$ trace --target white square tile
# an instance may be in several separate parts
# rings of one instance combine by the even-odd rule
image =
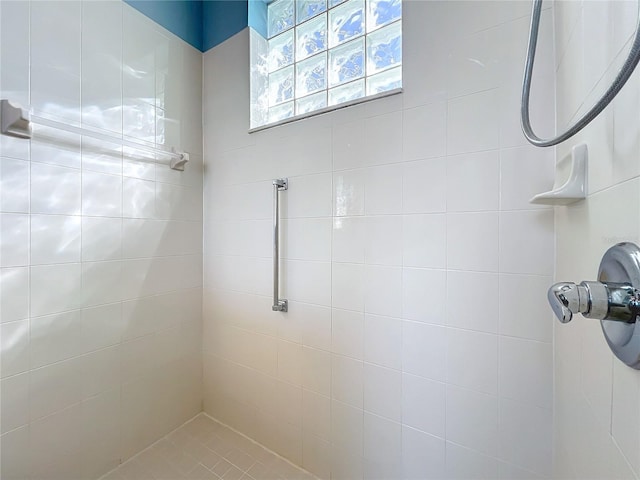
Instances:
[[[29,395],[29,375],[26,373],[1,380],[0,387],[2,406],[1,418],[2,424],[2,434],[28,424],[29,422],[29,413],[28,402],[24,402]],[[25,453],[29,452],[27,448]]]
[[[445,468],[445,440],[419,431],[410,427],[402,425],[402,442],[403,448],[402,452],[403,474],[404,478],[431,478],[433,479],[444,478]]]
[[[446,197],[447,193],[446,172],[446,158],[436,158],[434,159],[403,163],[403,213],[438,213],[446,211]]]
[[[29,163],[22,160],[0,157],[0,212],[29,213],[30,197],[30,170]]]
[[[485,92],[477,93],[448,101],[447,124],[447,153],[450,155],[496,149],[499,145],[499,129],[498,90],[490,90]]]
[[[326,440],[330,440],[331,430],[331,398],[317,394],[308,390],[303,390],[302,424],[305,431],[309,431],[318,436]]]
[[[324,351],[315,349],[308,347],[303,347],[302,370],[303,387],[316,393],[329,397],[331,396],[332,369],[331,358],[331,353]]]
[[[89,261],[113,260],[121,258],[122,248],[123,231],[122,229],[123,221],[119,218],[112,218],[82,217],[82,261]]]
[[[462,302],[475,307],[470,311],[462,308],[447,308],[447,325],[460,328],[490,333],[498,333],[498,323],[499,289],[498,274],[448,271],[446,280],[447,284],[446,305],[453,306]],[[517,316],[527,317],[526,311]],[[513,311],[509,313],[513,316]]]
[[[331,390],[332,398],[339,401],[361,409],[363,408],[363,361],[337,355],[332,355],[332,367],[331,371],[332,383]]]
[[[552,150],[535,148],[531,146],[505,149],[500,151],[500,210],[519,210],[541,208],[546,208],[543,206],[530,204],[529,200],[535,195],[550,190],[554,183],[555,167],[555,156]],[[522,183],[523,178],[528,180]]]
[[[281,227],[281,239],[282,257],[290,259],[318,261],[331,261],[331,242],[332,222],[330,218],[320,218],[308,219],[304,219],[291,219],[283,221]],[[269,242],[264,242],[267,246]],[[255,244],[251,246],[255,249]]]
[[[82,339],[81,337],[82,352],[85,353],[118,344],[122,339],[125,328],[123,313],[121,304],[117,303],[84,309],[82,310],[81,327]]]
[[[370,215],[395,214],[402,212],[402,166],[398,165],[387,165],[383,166],[367,168],[365,176],[365,214]]]
[[[33,163],[31,167],[31,213],[74,215],[80,214],[81,208],[81,176],[79,170],[45,164]],[[52,185],[56,186],[52,191]]]
[[[30,296],[29,289],[29,267],[19,267],[17,268],[0,268],[0,323],[23,319],[28,317],[29,313]]]
[[[107,262],[87,262],[82,265],[82,306],[86,307],[116,302],[120,301],[124,298],[123,275],[122,265],[120,261],[109,261]]]
[[[546,408],[552,408],[552,389],[553,379],[552,348],[551,344],[507,337],[500,337],[500,395],[508,398],[529,403]]]
[[[331,216],[332,208],[332,176],[329,172],[324,174],[307,175],[293,178],[289,178],[289,189],[281,196],[282,214],[283,218],[314,217],[322,217]],[[264,205],[264,197],[260,197],[258,200],[261,205]],[[268,211],[271,212],[271,205],[267,202]]]
[[[332,352],[338,354],[361,360],[363,359],[364,317],[364,313],[337,309],[332,309]]]
[[[498,339],[496,335],[449,328],[447,332],[447,382],[456,385],[468,388],[492,395],[497,395],[498,389]],[[474,362],[469,362],[469,358],[473,358]]]
[[[123,213],[123,181],[121,176],[109,175],[84,171],[82,177],[82,215],[93,216],[120,217]]]
[[[365,271],[365,312],[368,313],[399,318],[401,316],[402,306],[397,300],[401,297],[402,287],[402,268],[397,267],[377,266],[367,265]]]
[[[402,363],[402,324],[400,319],[370,315],[365,315],[364,326],[364,361],[394,369],[401,369]]]
[[[446,401],[446,436],[447,440],[472,449],[493,457],[498,454],[498,397],[460,388],[447,384]]]
[[[447,335],[446,328],[438,326],[408,321],[402,321],[402,371],[434,380],[445,381],[447,354],[446,349]]]
[[[61,313],[53,315],[32,318],[30,322],[31,354],[31,368],[37,368],[76,356],[81,353],[81,338],[82,332],[81,311],[76,311]]]
[[[445,384],[405,373],[402,376],[402,420],[404,424],[430,434],[443,438],[445,434],[445,416],[443,413],[445,410]]]
[[[29,264],[29,242],[30,228],[29,230],[30,219],[28,215],[14,214],[0,214],[0,233],[2,237],[2,243],[0,246],[0,266],[5,267],[25,266]]]
[[[323,262],[314,262],[289,260],[284,262],[281,273],[281,290],[286,299],[319,305],[331,306],[331,264]],[[271,284],[267,284],[264,288],[271,288]]]
[[[2,336],[0,338],[0,356],[2,361],[0,373],[2,378],[28,371],[30,367],[30,347],[29,324],[29,320],[21,320],[19,321],[7,322],[0,324],[0,332]]]
[[[473,213],[451,214],[447,215],[447,265],[448,269],[493,272],[498,272],[498,256],[499,252],[498,245],[498,213]]]
[[[500,414],[499,420],[500,426],[500,458],[518,467],[532,471],[544,477],[552,475],[551,465],[553,452],[552,447],[548,440],[552,435],[552,409],[541,408],[508,400],[501,399],[499,408]],[[520,435],[524,431],[528,431],[528,435]]]
[[[375,165],[402,162],[402,148],[403,140],[402,135],[403,129],[402,112],[393,112],[386,114],[365,119],[365,157],[369,165]]]
[[[361,120],[353,122],[345,123],[333,127],[332,143],[333,161],[333,169],[338,170],[361,167],[366,165],[365,149],[366,145],[365,136],[365,123]]]
[[[81,398],[81,366],[82,362],[77,359],[72,359],[30,371],[30,417],[32,421],[45,416],[79,402]]]
[[[332,402],[332,443],[336,446],[340,446],[351,454],[358,454],[362,455],[363,449],[363,431],[364,413],[362,409],[356,408],[334,400]]]
[[[500,194],[500,169],[499,154],[498,150],[462,155],[447,157],[447,211],[451,212],[466,211],[480,211],[497,210],[499,206]]]
[[[35,266],[30,268],[31,287],[30,312],[32,316],[41,316],[78,308],[81,304],[81,264],[61,264],[57,265]]]
[[[402,217],[402,237],[403,241],[402,252],[402,264],[406,267],[446,268],[446,219],[445,215],[406,215]]]
[[[444,156],[446,153],[446,121],[447,109],[446,102],[438,102],[414,108],[404,110],[403,115],[403,156],[404,160],[416,160]]]
[[[333,212],[336,217],[358,215],[364,215],[365,209],[365,170],[349,170],[342,172],[333,174]]]
[[[546,304],[539,299],[544,298],[549,287],[553,282],[551,277],[522,275],[501,274],[499,282],[500,288],[500,311],[499,328],[501,334],[534,340],[542,342],[551,342],[552,336],[554,317]],[[513,315],[513,311],[520,311],[520,315]],[[519,292],[529,292],[523,296]]]
[[[400,371],[386,368],[371,364],[364,363],[364,408],[365,412],[369,412],[397,422],[401,421],[402,411],[402,375]]]
[[[446,474],[445,478],[453,480],[459,480],[475,478],[498,478],[498,461],[494,458],[482,454],[474,450],[463,447],[448,441],[446,443]]]
[[[125,177],[122,181],[122,213],[123,217],[134,218],[154,218],[156,214],[155,201],[155,184],[151,181]]]
[[[402,317],[404,318],[428,323],[445,325],[446,321],[446,306],[442,299],[446,297],[447,279],[447,272],[443,270],[420,269],[414,268],[403,268],[402,281]]]
[[[65,263],[80,262],[81,234],[81,216],[74,216],[32,215],[31,220],[31,265]]]
[[[401,424],[365,412],[364,419],[364,474],[366,478],[397,478],[401,475],[402,451],[401,447],[402,429]]]
[[[552,211],[534,211],[530,212],[504,212],[500,214],[500,268],[502,272],[535,274],[540,275],[551,275],[553,271],[554,245],[554,216]],[[522,250],[523,245],[527,245],[526,252]]]
[[[333,221],[332,252],[332,260],[335,262],[364,263],[365,257],[366,221],[365,217],[335,217]]]
[[[78,169],[81,167],[81,136],[76,134],[66,132],[62,130],[43,126],[36,126],[34,129],[34,135],[31,141],[31,158],[32,162],[42,163]]]
[[[395,215],[386,215],[384,216],[374,216],[366,217],[365,224],[366,224],[365,247],[365,262],[368,264],[398,266],[402,265],[403,220],[401,216]]]

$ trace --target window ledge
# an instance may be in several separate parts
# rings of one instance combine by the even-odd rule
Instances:
[[[261,131],[279,126],[301,120],[323,114],[355,105],[402,93],[404,88],[397,88],[391,90],[368,96],[363,97],[339,104],[295,116],[275,122],[248,129],[248,134]]]

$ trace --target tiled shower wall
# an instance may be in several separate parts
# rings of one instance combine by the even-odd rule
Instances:
[[[29,1],[1,1],[0,95],[69,124],[80,124],[184,149],[192,154],[184,173],[172,172],[164,162],[128,150],[123,154],[117,147],[57,131],[38,128],[33,141],[0,137],[1,335],[2,480],[31,478],[88,479],[100,476],[201,410],[201,346],[202,206],[201,53],[165,31],[122,2]]]
[[[552,188],[555,152],[528,147],[519,127],[519,94],[530,10],[528,2],[448,2],[407,0],[403,3],[404,93],[249,135],[249,29],[204,54],[204,128],[205,150],[204,224],[204,387],[205,411],[323,478],[542,478],[551,476],[552,400],[552,321],[545,294],[554,273],[554,211],[527,203],[530,196]],[[546,133],[554,128],[553,37],[551,10],[545,10],[533,93],[534,123]],[[289,300],[289,313],[271,312],[271,254],[272,178],[289,177],[289,190],[282,194],[282,295]]]
[[[555,474],[557,478],[589,478],[632,479],[640,477],[640,372],[629,368],[614,357],[607,345],[598,321],[577,317],[570,324],[555,326],[555,391],[554,406]],[[556,214],[557,247],[556,281],[596,280],[600,260],[605,251],[617,242],[628,241],[640,244],[640,118],[637,113],[640,102],[640,73],[636,72],[607,110],[578,136],[558,149],[559,169],[566,174],[568,148],[583,141],[589,148],[589,195],[585,201],[568,207],[558,207]],[[627,55],[638,16],[638,5],[636,1],[585,2],[560,2],[556,3],[557,97],[558,124],[563,126],[572,121],[597,99],[614,78]]]

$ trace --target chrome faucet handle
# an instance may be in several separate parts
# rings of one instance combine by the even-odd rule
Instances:
[[[574,313],[580,313],[588,311],[587,302],[587,293],[585,287],[571,282],[564,282],[555,284],[548,289],[548,300],[556,316],[561,323],[567,323],[571,321]]]
[[[635,321],[640,312],[640,292],[627,283],[607,283],[588,281],[584,281],[579,284],[564,282],[555,284],[548,290],[548,300],[556,316],[562,324],[572,321],[573,314],[580,313],[585,317],[603,320],[612,320],[630,323]]]

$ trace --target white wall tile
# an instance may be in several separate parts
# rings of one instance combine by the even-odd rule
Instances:
[[[29,238],[30,230],[29,226],[30,220],[28,215],[10,214],[2,214],[0,217],[0,231],[3,240],[0,249],[1,257],[0,262],[0,266],[5,267],[26,266],[29,262]]]
[[[549,275],[553,272],[548,259],[553,257],[554,244],[553,237],[553,213],[549,211],[540,211],[538,212],[505,212],[500,214],[500,265],[501,271],[512,273],[525,273],[541,275]],[[525,255],[521,247],[526,243],[528,247]]]
[[[512,275],[500,275],[500,304],[499,327],[501,334],[545,342],[551,342],[554,317],[545,305],[537,300],[543,296],[552,282],[552,277],[520,275]],[[523,297],[520,292],[530,292]],[[517,316],[513,313],[517,311],[521,312]]]
[[[333,214],[337,217],[357,215],[364,215],[365,209],[365,174],[366,170],[359,169],[357,170],[348,170],[333,175]]]
[[[446,467],[446,474],[445,478],[455,480],[469,479],[478,477],[483,478],[497,478],[498,474],[498,461],[494,458],[489,457],[471,449],[466,448],[447,441],[446,444],[446,456],[447,460]]]
[[[31,265],[66,263],[80,262],[81,236],[81,216],[33,215],[31,219]]]
[[[83,194],[82,203],[82,214],[88,216],[96,216],[117,217],[122,215],[123,211],[122,203],[123,201],[123,193],[122,178],[119,176],[102,174],[90,172],[83,172],[82,179],[82,190]]]
[[[402,419],[403,423],[411,427],[438,437],[443,438],[445,433],[445,415],[441,415],[445,408],[445,384],[405,373],[402,376]],[[429,408],[424,407],[429,404]]]
[[[31,360],[31,368],[37,368],[49,364],[74,357],[81,353],[81,337],[82,333],[81,312],[77,310],[75,311],[40,317],[32,318],[30,322]]]
[[[0,268],[0,282],[2,287],[0,290],[0,322],[6,322],[23,319],[28,317],[30,300],[29,293],[29,267],[21,267],[17,268]]]
[[[335,262],[364,263],[365,257],[366,220],[364,217],[363,217],[341,217],[333,219],[332,254],[332,260]]]
[[[401,297],[402,285],[402,269],[395,267],[379,266],[367,265],[365,269],[365,312],[378,315],[395,317],[397,318],[401,316],[402,304],[396,301]]]
[[[29,193],[30,185],[30,172],[29,163],[25,161],[16,159],[2,157],[0,160],[0,185],[1,189],[0,198],[0,211],[4,212],[25,213],[29,213],[29,205],[30,197]]]
[[[427,323],[444,325],[446,322],[446,305],[440,300],[446,297],[446,292],[447,284],[446,280],[447,272],[444,270],[439,270],[408,268],[403,268],[402,283],[402,317],[409,319]]]
[[[0,325],[0,332],[2,336],[0,339],[0,345],[1,349],[0,354],[2,362],[0,374],[3,378],[28,371],[30,367],[30,347],[29,324],[29,320],[19,320],[21,321],[6,322]]]
[[[400,371],[386,368],[371,364],[365,363],[363,376],[364,378],[364,411],[372,413],[399,422],[402,415],[402,375]]]
[[[497,456],[498,448],[498,397],[448,385],[446,389],[446,439],[459,445],[464,446],[493,457]]]
[[[31,167],[31,213],[76,215],[81,213],[81,179],[80,171],[64,167],[33,163]]]
[[[403,242],[402,251],[402,264],[406,267],[446,268],[446,219],[445,215],[404,215],[402,223],[402,238]]]
[[[82,261],[114,260],[120,258],[122,250],[123,234],[122,226],[124,222],[119,218],[110,218],[82,217]]]
[[[403,453],[402,451],[403,475],[404,478],[444,478],[445,468],[445,443],[444,439],[433,436],[403,425],[402,430],[402,435]]]
[[[444,381],[446,374],[446,357],[447,353],[446,344],[447,333],[444,327],[437,326],[408,321],[402,321],[402,371],[439,381]]]
[[[31,295],[30,312],[32,316],[40,316],[78,308],[81,303],[81,264],[61,264],[59,265],[36,266],[30,268],[30,277],[31,281],[30,288]]]
[[[498,391],[498,339],[496,335],[460,330],[451,328],[447,330],[447,381],[452,384],[472,389],[489,394],[497,395]],[[474,362],[469,362],[468,358],[473,358]]]
[[[456,270],[466,270],[492,272],[498,272],[498,259],[499,250],[498,245],[498,226],[499,222],[497,213],[488,212],[486,213],[468,213],[447,215],[447,267]],[[470,234],[473,234],[473,240],[471,240]]]
[[[495,150],[478,153],[448,157],[447,165],[447,211],[451,212],[466,211],[494,211],[498,209],[500,194],[500,187],[499,152]]]
[[[403,197],[403,213],[437,213],[446,211],[446,162],[445,158],[437,158],[435,159],[424,160],[413,162],[408,162],[403,164],[403,183],[402,187]]]
[[[450,271],[447,275],[446,302],[451,308],[447,309],[447,325],[464,329],[473,330],[489,333],[498,333],[499,281],[499,274]],[[464,308],[455,308],[462,303],[475,306],[471,311]],[[522,317],[529,318],[523,312]],[[508,313],[513,317],[513,312]]]
[[[332,355],[331,359],[331,376],[332,380],[331,391],[332,398],[348,405],[362,409],[363,405],[363,361],[337,355]]]
[[[401,216],[395,215],[387,215],[383,216],[370,216],[365,218],[365,262],[368,264],[398,266],[402,264],[403,220]]]
[[[400,369],[402,360],[401,352],[402,348],[402,324],[401,320],[382,316],[370,315],[365,315],[364,326],[364,361],[377,364],[394,369]]]
[[[2,424],[2,434],[28,424],[29,420],[29,412],[28,403],[23,400],[29,396],[29,376],[27,372],[22,374],[13,376],[0,381],[2,408],[1,416]]]
[[[448,101],[447,122],[447,154],[451,155],[495,149],[499,144],[499,119],[497,106],[498,90],[490,90],[485,92],[477,93]]]
[[[332,309],[332,323],[331,327],[332,339],[332,352],[353,358],[362,360],[363,356],[364,328],[364,313],[337,309]]]
[[[365,124],[362,120],[358,121],[340,124],[339,126],[334,126],[332,139],[333,167],[336,170],[340,170],[361,167],[366,165],[366,158],[364,154],[366,144],[365,135]]]
[[[365,412],[364,419],[364,474],[365,478],[398,478],[401,474],[402,455],[401,442],[402,428],[400,424]]]
[[[365,157],[369,165],[389,164],[402,161],[402,153],[403,129],[402,131],[403,120],[401,112],[394,112],[365,119]]]
[[[365,170],[365,213],[368,215],[378,215],[400,213],[402,212],[402,167],[399,165],[386,165],[384,166],[372,167]]]
[[[446,154],[446,102],[439,102],[432,104],[426,105],[415,108],[407,109],[403,110],[403,156],[404,160],[416,160],[442,156]]]

